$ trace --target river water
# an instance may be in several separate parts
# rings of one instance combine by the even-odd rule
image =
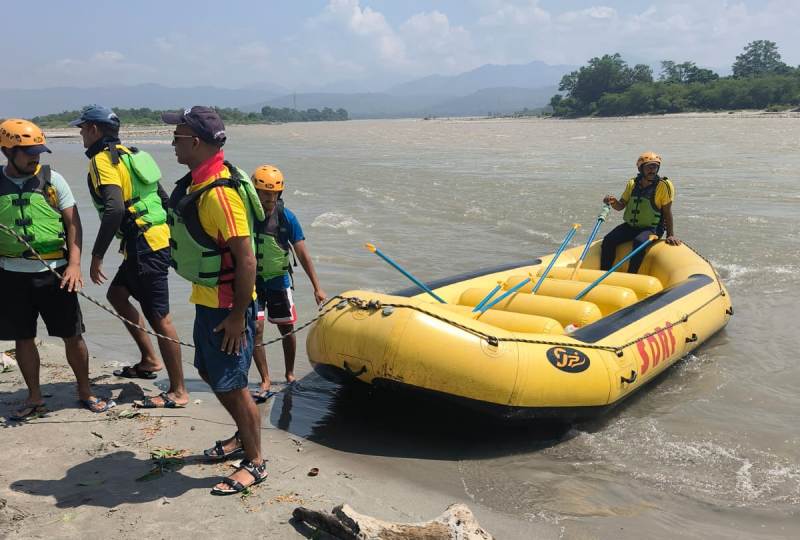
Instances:
[[[544,426],[513,428],[441,420],[429,405],[386,403],[335,386],[310,373],[302,336],[297,357],[301,385],[276,397],[268,423],[338,450],[380,461],[384,474],[414,479],[422,489],[439,489],[524,521],[551,526],[554,536],[569,538],[787,538],[800,536],[800,378],[797,309],[800,293],[800,118],[722,115],[568,121],[542,120],[435,120],[361,121],[230,128],[226,157],[248,171],[264,161],[278,165],[287,177],[286,204],[299,216],[324,289],[331,294],[355,288],[389,291],[407,286],[405,279],[361,246],[371,241],[425,281],[553,252],[573,221],[585,225],[573,243],[583,243],[607,192],[619,196],[641,151],[653,149],[664,157],[662,170],[676,185],[675,234],[713,261],[730,291],[736,312],[728,327],[621,408],[599,422],[563,429]],[[85,252],[90,252],[98,222],[85,187],[86,160],[77,139],[52,139],[49,161],[73,185],[85,227]],[[105,363],[135,361],[137,352],[120,324],[84,301],[90,355]],[[151,152],[161,165],[167,188],[186,171],[174,161],[168,130],[130,135],[127,141]],[[188,286],[173,274],[171,298],[179,335],[190,339],[193,308],[187,304]],[[298,266],[296,298],[301,322],[315,314],[311,288]],[[274,381],[282,379],[282,358],[279,345],[267,348]],[[105,272],[113,276],[119,257],[108,255]],[[89,285],[87,292],[102,299],[105,288]],[[601,232],[606,232],[621,219],[617,213]],[[202,390],[190,368],[192,389]]]

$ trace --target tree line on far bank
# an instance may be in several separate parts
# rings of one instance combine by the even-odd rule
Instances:
[[[341,121],[349,119],[349,113],[344,109],[340,108],[336,110],[326,107],[320,110],[315,108],[304,110],[299,110],[287,108],[275,108],[264,106],[260,113],[254,112],[246,113],[234,108],[215,108],[226,123],[235,124],[248,124],[271,123],[325,121]],[[161,115],[164,111],[147,108],[113,108],[123,125],[150,125],[162,123]],[[62,127],[80,116],[81,111],[76,110],[34,117],[30,120],[41,127]]]
[[[587,65],[564,76],[559,85],[560,94],[553,95],[550,102],[555,117],[618,116],[640,114],[657,114],[696,111],[712,111],[736,109],[757,109],[780,110],[800,105],[800,67],[795,68],[783,63],[775,42],[759,40],[749,43],[733,64],[731,77],[722,77],[710,70],[699,67],[693,62],[662,61],[659,79],[654,81],[652,69],[644,64],[629,66],[618,53],[592,58]]]

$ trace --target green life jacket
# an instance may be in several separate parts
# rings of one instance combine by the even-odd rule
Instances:
[[[131,197],[124,201],[126,215],[117,233],[117,237],[122,238],[142,234],[152,226],[166,223],[166,211],[158,189],[161,176],[160,169],[150,154],[133,147],[128,148],[111,143],[107,148],[111,155],[112,164],[117,164],[121,161],[129,172],[131,183]],[[99,192],[91,182],[91,178],[87,177],[92,201],[102,220],[104,209],[104,204]]]
[[[642,187],[637,177],[631,180],[634,182],[632,191],[629,200],[626,204],[624,216],[624,221],[628,224],[633,227],[642,229],[659,227],[662,223],[662,213],[660,208],[656,206],[655,199],[655,194],[660,183],[668,179],[665,177],[659,177],[647,187]]]
[[[58,209],[58,196],[50,181],[52,171],[48,165],[42,165],[36,174],[19,187],[0,170],[0,222],[10,228],[31,244],[34,250],[45,259],[57,259],[65,256],[65,233],[61,213]],[[35,259],[34,253],[14,237],[4,232],[0,232],[0,256],[7,257]]]
[[[287,237],[288,223],[285,216],[283,199],[278,199],[275,209],[267,219],[256,223],[254,229],[255,253],[257,265],[257,275],[265,280],[282,276],[291,272],[290,255],[291,246],[287,243],[280,242]]]
[[[225,186],[236,190],[247,208],[252,243],[254,222],[264,220],[264,213],[256,191],[248,175],[228,162],[224,162],[232,177],[218,179],[198,190],[188,193],[192,181],[191,172],[179,180],[168,201],[167,222],[170,228],[171,264],[178,274],[193,283],[204,286],[213,287],[223,283],[229,283],[234,280],[235,262],[230,255],[230,249],[219,245],[216,239],[207,234],[200,223],[197,203],[201,195],[218,186]]]

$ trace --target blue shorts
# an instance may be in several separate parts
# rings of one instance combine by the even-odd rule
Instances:
[[[214,328],[218,326],[230,313],[230,309],[220,308],[211,308],[204,306],[196,305],[196,315],[194,325],[194,339],[195,349],[194,366],[204,375],[214,392],[219,393],[246,388],[248,384],[248,373],[250,368],[254,344],[256,312],[255,303],[251,303],[246,312],[246,336],[241,351],[237,354],[227,354],[221,350],[224,332],[214,332]]]

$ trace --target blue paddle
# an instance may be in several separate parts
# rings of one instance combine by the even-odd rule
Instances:
[[[582,298],[590,291],[628,260],[641,251],[659,237],[651,235],[648,239],[635,249],[630,252],[601,276],[588,286],[575,297],[576,301]]]
[[[536,293],[549,273],[558,258],[567,246],[580,227],[580,224],[574,223],[557,251],[533,288],[532,294],[536,294]]]
[[[442,298],[437,295],[427,286],[404,269],[400,265],[384,254],[374,245],[370,243],[366,243],[365,246],[369,251],[373,252],[397,270],[432,297],[441,303],[446,304],[446,303]]]
[[[570,277],[571,280],[574,279],[584,260],[592,243],[594,240],[602,224],[607,218],[610,209],[610,205],[604,205],[602,211],[598,216],[595,225],[588,238],[585,246],[579,259],[576,264]]]
[[[541,284],[543,279],[547,275],[557,259],[575,234],[580,225],[576,223],[572,227],[564,239],[551,260],[550,263],[532,292],[534,294]],[[530,274],[529,277],[519,283],[492,301],[484,305],[477,314],[476,318],[498,303],[516,292],[528,283],[532,281],[532,277]]]
[[[503,282],[498,280],[497,286],[490,291],[473,309],[472,312],[479,312],[483,305],[487,302],[502,288]]]

